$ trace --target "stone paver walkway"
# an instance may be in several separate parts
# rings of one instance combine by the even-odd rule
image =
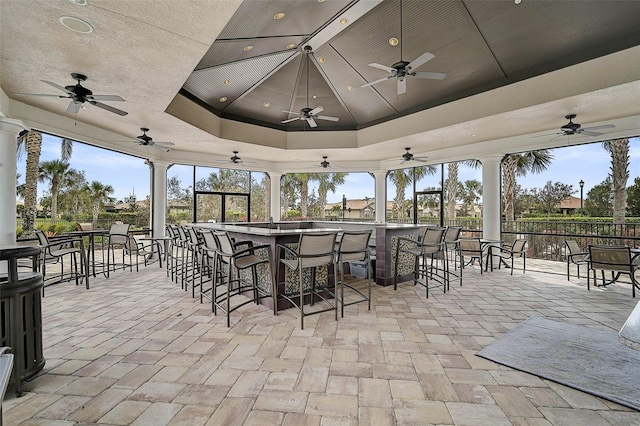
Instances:
[[[421,424],[492,425],[640,425],[640,413],[616,404],[479,358],[475,353],[532,315],[618,331],[636,304],[628,284],[616,284],[613,288],[586,290],[586,279],[567,281],[564,275],[514,271],[513,278],[508,269],[480,275],[477,267],[465,271],[464,286],[452,285],[449,294],[434,289],[426,300],[423,289],[404,282],[397,290],[375,286],[372,310],[361,304],[345,308],[345,317],[336,322],[330,312],[306,318],[304,331],[300,329],[297,311],[283,311],[276,317],[264,307],[248,306],[232,314],[232,328],[227,328],[224,316],[212,316],[209,305],[200,303],[166,278],[164,271],[153,265],[138,272],[118,271],[109,278],[94,278],[90,291],[68,282],[48,287],[43,307],[46,366],[42,374],[25,385],[26,394],[18,399],[9,394],[4,403],[4,425],[72,425],[98,423],[108,425],[398,425]]]

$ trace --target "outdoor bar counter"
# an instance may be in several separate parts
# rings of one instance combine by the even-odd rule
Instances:
[[[398,237],[417,238],[424,226],[409,224],[379,224],[368,222],[311,221],[302,221],[298,222],[278,222],[273,224],[264,222],[236,224],[226,223],[195,223],[191,225],[204,230],[210,229],[226,231],[234,238],[238,240],[248,240],[271,245],[274,261],[277,244],[288,244],[297,242],[301,233],[336,232],[351,230],[372,230],[372,236],[369,244],[375,256],[375,282],[382,286],[392,285],[394,281],[395,257]],[[398,260],[399,264],[398,269],[401,280],[408,279],[412,276],[414,265],[414,259],[401,256]]]

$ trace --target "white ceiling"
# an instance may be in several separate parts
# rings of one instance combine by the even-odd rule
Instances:
[[[327,155],[332,164],[342,163],[343,169],[372,171],[397,168],[405,146],[412,147],[413,154],[429,157],[434,163],[613,138],[640,135],[640,46],[632,48],[357,131],[341,132],[287,132],[221,119],[176,94],[240,4],[240,0],[192,0],[188,2],[171,0],[88,0],[88,5],[78,6],[68,0],[1,0],[0,5],[0,114],[9,118],[18,119],[35,128],[89,143],[143,156],[155,153],[120,142],[140,135],[139,127],[150,127],[153,139],[175,142],[174,150],[159,157],[171,162],[222,166],[236,149],[244,160],[254,160],[246,169],[304,171]],[[64,85],[74,84],[70,72],[85,73],[89,78],[83,85],[98,94],[118,94],[127,102],[110,104],[129,112],[125,118],[92,106],[81,110],[75,119],[66,115],[67,99],[20,97],[16,93],[57,93],[41,79]],[[531,137],[556,131],[567,122],[566,114],[577,114],[576,121],[586,127],[610,123],[616,125],[599,138],[576,135],[569,138]],[[57,21],[62,16],[74,16],[89,22],[95,30],[90,34],[73,33]],[[175,118],[176,110],[191,123]]]

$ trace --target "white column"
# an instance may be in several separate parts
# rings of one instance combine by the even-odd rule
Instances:
[[[482,195],[483,205],[483,238],[496,240],[500,240],[501,234],[501,184],[500,176],[502,155],[498,156],[490,156],[479,159],[483,165],[482,178],[483,191]]]
[[[152,228],[154,237],[166,236],[165,235],[167,204],[167,170],[171,163],[160,161],[153,161],[153,189],[152,193],[153,213]]]
[[[272,172],[268,172],[270,179],[270,217],[276,222],[281,220],[281,191],[280,186],[282,173]]]
[[[375,180],[375,223],[386,223],[386,183],[387,171],[377,171],[373,173]]]
[[[16,171],[17,167],[16,158],[16,140],[19,132],[28,128],[21,121],[10,119],[0,117],[0,245],[16,245]]]

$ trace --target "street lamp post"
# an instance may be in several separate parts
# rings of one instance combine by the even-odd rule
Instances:
[[[583,195],[584,181],[582,180],[579,181],[580,191],[580,216],[583,216]]]

